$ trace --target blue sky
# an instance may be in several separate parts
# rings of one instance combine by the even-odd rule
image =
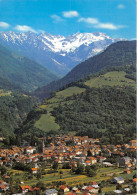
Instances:
[[[9,30],[21,32],[33,31],[38,33],[43,32],[48,32],[52,34],[58,34],[67,36],[78,32],[103,32],[114,38],[118,38],[135,39],[136,35],[135,28],[136,30],[136,0],[0,0],[0,31],[9,31]]]

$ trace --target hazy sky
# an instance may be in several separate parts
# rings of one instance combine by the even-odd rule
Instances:
[[[21,32],[33,31],[38,33],[43,32],[48,32],[52,34],[58,34],[66,36],[78,32],[102,32],[106,33],[112,37],[133,39],[137,36],[135,31],[136,27],[136,0],[0,0],[0,31],[9,31],[9,30]]]

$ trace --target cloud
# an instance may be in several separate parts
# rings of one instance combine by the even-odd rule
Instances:
[[[63,17],[68,18],[78,17],[79,15],[80,14],[76,11],[64,11],[63,13],[62,11]]]
[[[120,4],[116,7],[119,9],[124,9],[125,7],[125,5],[121,4]]]
[[[92,18],[88,17],[90,18],[81,18],[77,21],[79,22],[83,22],[91,24],[97,24],[99,22],[97,18]]]
[[[86,23],[90,25],[89,27],[98,28],[102,29],[117,30],[121,28],[125,28],[127,26],[120,25],[116,25],[112,23],[104,23],[100,22],[97,18],[92,18],[88,17],[90,18],[81,18],[77,21],[79,22],[83,22]]]
[[[8,23],[0,21],[0,28],[2,28],[6,29],[10,27],[10,25]]]
[[[63,22],[65,20],[60,17],[61,16],[55,15],[51,15],[51,18],[54,19],[54,22]]]
[[[131,38],[130,40],[137,40],[137,37],[133,37],[135,38]],[[137,0],[136,0],[136,1],[137,1]]]
[[[121,28],[125,28],[125,26],[119,25],[115,25],[111,23],[99,23],[93,27],[97,28],[106,29],[113,30],[117,30]]]
[[[31,31],[32,32],[36,33],[37,31],[32,28],[32,27],[24,25],[16,25],[14,29],[18,31],[25,32]]]

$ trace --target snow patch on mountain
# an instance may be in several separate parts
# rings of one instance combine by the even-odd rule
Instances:
[[[35,61],[41,64],[50,70],[56,72],[61,75],[64,75],[78,64],[83,61],[90,57],[91,57],[99,53],[105,49],[106,47],[115,42],[122,40],[123,39],[114,39],[105,34],[100,32],[88,33],[82,33],[78,32],[78,33],[67,36],[67,37],[59,35],[52,35],[48,33],[45,33],[37,34],[33,32],[20,33],[16,32],[8,31],[10,32],[0,32],[0,44],[2,44],[9,47],[14,50],[17,51]]]
[[[53,61],[60,66],[62,66],[62,64],[57,61],[56,60],[52,58]]]
[[[42,35],[40,35],[40,39],[54,52],[66,52],[68,53],[73,52],[79,47],[84,44],[85,46],[89,46],[91,43],[96,42],[100,40],[110,39],[112,40],[111,38],[103,33],[100,33],[97,35],[93,33],[77,33],[67,37],[59,36],[60,37],[54,36],[46,36],[45,33],[42,37]]]

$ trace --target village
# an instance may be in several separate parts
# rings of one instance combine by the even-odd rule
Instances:
[[[102,145],[99,139],[88,138],[88,136],[83,137],[79,136],[63,135],[65,136],[57,136],[53,137],[41,138],[42,153],[38,152],[37,146],[31,146],[27,143],[23,143],[22,147],[13,146],[9,149],[0,149],[0,170],[1,172],[0,189],[1,194],[39,194],[54,195],[61,194],[74,195],[78,193],[81,194],[135,194],[137,181],[136,174],[136,158],[137,140],[132,140],[125,144],[119,145]]]

